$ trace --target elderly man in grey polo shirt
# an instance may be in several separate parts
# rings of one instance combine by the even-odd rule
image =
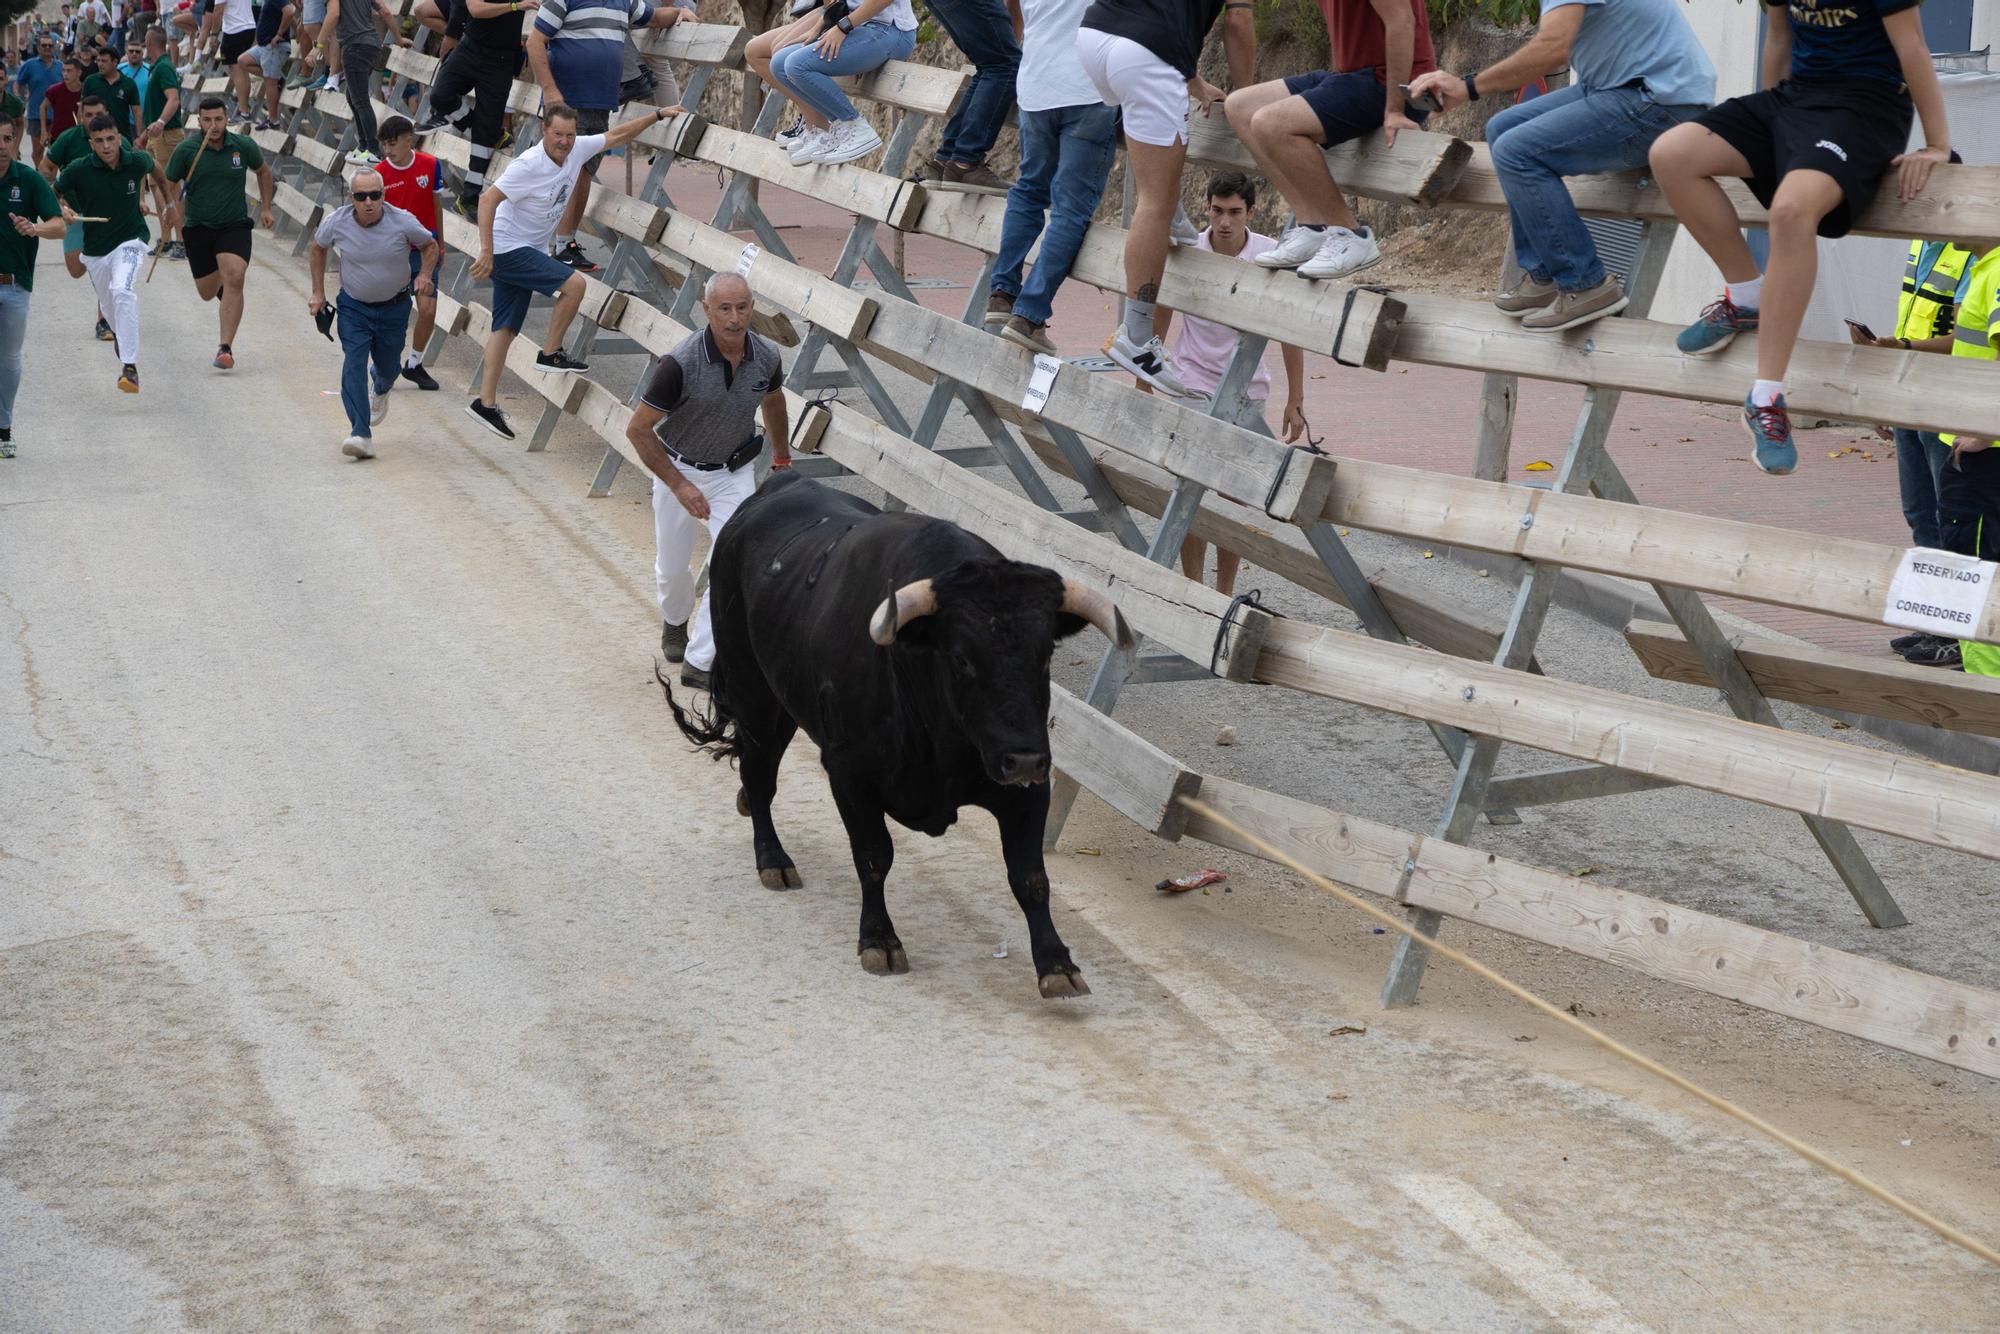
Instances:
[[[772,468],[790,468],[788,412],[780,382],[783,368],[778,348],[749,332],[754,302],[747,282],[732,272],[710,277],[702,295],[708,328],[685,339],[661,359],[632,413],[627,434],[643,462],[654,473],[653,502],[656,530],[656,581],[663,624],[662,651],[669,662],[682,662],[681,684],[706,690],[715,652],[707,600],[697,610],[694,580],[689,565],[697,529],[706,523],[711,543],[734,512],[756,489],[754,464],[763,446],[754,428],[759,412],[773,450]]]
[[[372,428],[387,417],[390,390],[399,375],[413,292],[428,295],[440,256],[438,242],[412,214],[384,201],[384,181],[375,171],[356,171],[349,184],[350,202],[326,217],[314,235],[310,251],[311,294],[308,308],[317,320],[327,306],[324,284],[328,252],[339,252],[341,285],[336,308],[344,358],[340,395],[352,429],[341,450],[358,461],[373,458]],[[374,363],[372,397],[368,392],[368,365]]]

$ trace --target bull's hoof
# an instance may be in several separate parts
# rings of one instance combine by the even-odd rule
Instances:
[[[796,868],[792,866],[761,868],[758,873],[761,885],[766,888],[772,890],[796,889],[802,887],[802,878]]]
[[[909,968],[906,951],[899,945],[885,947],[862,947],[858,953],[860,964],[868,973],[880,976],[908,974]]]
[[[1041,996],[1046,999],[1064,999],[1091,994],[1091,990],[1079,971],[1049,973],[1039,978],[1038,985]]]
[[[748,805],[746,791],[740,787],[736,797],[736,810],[740,817],[749,818],[751,814]]]

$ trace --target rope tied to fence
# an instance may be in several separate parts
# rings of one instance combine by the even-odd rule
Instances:
[[[1401,918],[1379,908],[1309,868],[1256,833],[1196,798],[1181,795],[1178,800],[1191,812],[1230,831],[1260,856],[1290,869],[1318,889],[1350,905],[1416,945],[1450,960],[1616,1055],[1772,1139],[1799,1156],[1837,1176],[1972,1255],[2000,1268],[2000,1252],[1728,1099],[1706,1089],[1503,976],[1455,948],[1421,934]]]
[[[1217,628],[1208,669],[1211,675],[1215,674],[1228,635],[1234,626],[1240,609],[1248,606],[1275,618],[1281,618],[1282,614],[1263,604],[1261,589],[1252,589],[1233,597],[1220,620]]]

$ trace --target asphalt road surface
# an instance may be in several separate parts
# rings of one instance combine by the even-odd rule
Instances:
[[[1418,1009],[1384,1016],[1371,1001],[1388,943],[1268,867],[1233,861],[1230,893],[1165,900],[1149,886],[1205,854],[1150,844],[1087,800],[1053,865],[1060,925],[1096,994],[1075,1003],[1042,1002],[984,818],[935,843],[902,831],[890,895],[913,972],[878,980],[854,962],[858,901],[845,841],[807,745],[796,747],[780,791],[782,828],[807,888],[779,894],[758,887],[731,775],[684,746],[651,679],[657,632],[644,495],[628,474],[608,500],[583,496],[598,450],[572,425],[540,456],[487,436],[462,414],[470,355],[448,356],[440,395],[399,388],[372,464],[341,458],[335,351],[309,333],[301,270],[261,236],[236,372],[211,372],[212,317],[175,264],[144,290],[144,393],[117,395],[110,350],[87,339],[90,299],[45,250],[13,461],[0,464],[0,1327],[8,1331],[971,1327],[1574,1330],[1991,1327],[2000,1277],[1827,1177],[1438,967]],[[1977,1230],[1993,1230],[1993,1096],[1984,1081],[1517,948],[1507,958],[1669,1061],[1699,1032],[1723,1087]]]

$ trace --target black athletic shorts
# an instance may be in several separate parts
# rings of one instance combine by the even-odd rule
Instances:
[[[252,222],[246,217],[221,227],[185,226],[182,233],[191,275],[198,280],[216,272],[218,268],[217,255],[230,254],[248,261],[252,252]]]
[[[1699,114],[1694,120],[1734,147],[1752,167],[1746,182],[1756,198],[1768,208],[1784,175],[1794,170],[1816,170],[1832,176],[1841,186],[1845,200],[1822,219],[1818,235],[1831,238],[1843,237],[1874,197],[1893,158],[1907,151],[1913,118],[1913,104],[1905,88],[1878,80],[1855,79],[1831,81],[1789,80],[1773,88],[1723,102]]]
[[[220,58],[224,67],[233,67],[240,56],[255,44],[256,30],[252,28],[232,33],[223,34],[220,40]]]

